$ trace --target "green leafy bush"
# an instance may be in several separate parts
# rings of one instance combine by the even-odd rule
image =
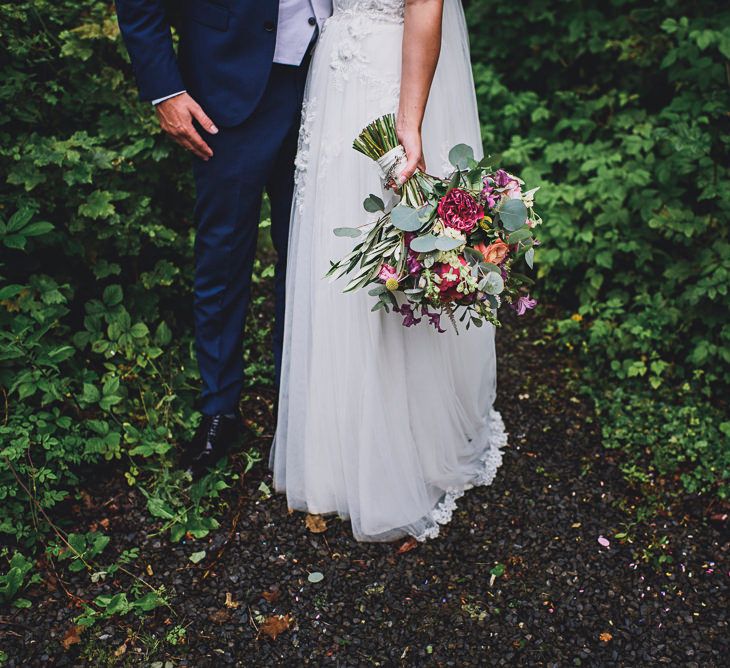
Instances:
[[[727,433],[719,431],[730,377],[730,242],[728,238],[730,141],[730,91],[727,76],[730,53],[730,11],[725,3],[707,2],[624,0],[557,3],[540,0],[517,7],[472,0],[468,4],[476,78],[486,150],[498,152],[531,183],[542,185],[539,197],[546,224],[541,233],[546,248],[538,250],[540,296],[563,305],[566,316],[552,325],[566,344],[581,353],[586,367],[586,389],[592,392],[602,415],[607,443],[635,455],[649,450],[649,461],[662,462],[661,472],[691,469],[682,476],[687,492],[726,490],[717,463],[727,459],[730,444]],[[665,430],[653,419],[656,428],[646,432],[644,418],[652,412],[676,430],[673,443],[667,444]],[[630,401],[636,410],[630,421],[617,401]],[[701,434],[690,424],[690,414],[704,425]],[[697,443],[711,434],[703,453],[697,452]],[[692,391],[679,390],[689,381]]]
[[[136,471],[147,460],[157,468],[168,466],[172,442],[189,434],[198,419],[193,404],[198,379],[191,346],[190,310],[187,306],[192,272],[192,189],[187,161],[160,133],[149,105],[139,103],[119,36],[112,2],[37,1],[0,4],[0,33],[3,37],[0,58],[0,173],[4,174],[0,197],[0,240],[2,247],[0,298],[0,533],[31,549],[46,524],[41,515],[69,496],[89,472],[110,461]]]
[[[8,561],[8,570],[0,575],[0,602],[5,604],[11,603],[16,607],[24,608],[30,605],[28,599],[18,596],[28,584],[38,582],[40,578],[38,574],[29,575],[34,565],[32,561],[27,558],[21,553],[16,551]],[[7,557],[7,550],[3,549],[2,555]]]
[[[27,554],[35,553],[40,538],[46,543],[54,507],[72,497],[94,472],[108,477],[112,465],[148,498],[150,515],[164,523],[174,541],[189,532],[200,538],[218,525],[211,515],[221,491],[229,485],[221,470],[190,486],[188,476],[171,468],[174,444],[190,435],[200,417],[193,405],[199,384],[192,346],[192,304],[193,192],[189,157],[161,134],[150,104],[139,102],[111,2],[35,0],[0,4],[0,174],[0,392],[0,541],[15,543]],[[45,553],[72,571],[84,569],[108,543],[107,536],[71,533]],[[98,598],[86,615],[87,621],[112,614],[146,610],[154,601],[133,582],[129,600],[124,592]],[[20,591],[29,561],[17,552],[0,578],[0,597],[10,599]],[[248,358],[249,378],[268,378],[272,368],[271,359]],[[269,330],[266,322],[251,337],[263,349]],[[272,267],[257,261],[257,273],[270,279]],[[248,453],[248,466],[256,460],[256,453]]]

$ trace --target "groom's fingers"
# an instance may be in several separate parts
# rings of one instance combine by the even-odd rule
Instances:
[[[190,109],[192,115],[206,131],[212,134],[217,134],[218,130],[213,122],[205,113],[197,103],[193,102]]]
[[[207,160],[213,156],[213,152],[210,148],[200,136],[192,124],[191,122],[188,127],[185,128],[185,134],[184,139],[189,145],[189,149],[198,157],[204,160]]]

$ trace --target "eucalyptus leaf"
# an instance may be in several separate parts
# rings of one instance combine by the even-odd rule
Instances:
[[[530,268],[531,270],[533,267],[534,257],[535,251],[534,247],[531,247],[525,254],[525,260],[527,264]]]
[[[455,239],[448,237],[438,237],[435,243],[436,249],[437,249],[443,252],[447,252],[455,249],[463,245],[464,241],[459,239]]]
[[[450,180],[448,188],[446,194],[452,190],[460,185],[461,178],[461,174],[459,170],[456,170],[452,176]]]
[[[504,289],[504,282],[500,273],[490,272],[482,279],[479,285],[479,289],[489,295],[499,295]]]
[[[418,216],[422,223],[426,223],[434,214],[436,210],[436,206],[431,204],[425,204],[422,208],[418,209]]]
[[[437,249],[436,244],[439,238],[433,235],[429,234],[414,238],[410,244],[410,249],[418,253],[426,253],[431,252]]]
[[[362,235],[361,230],[355,228],[345,227],[334,228],[333,232],[336,236],[341,237],[349,237],[356,238]]]
[[[513,244],[528,238],[532,236],[532,230],[528,227],[525,226],[510,234],[507,240],[508,244]]]
[[[517,199],[510,199],[503,203],[499,211],[499,215],[505,228],[509,231],[515,231],[525,225],[527,218],[527,208],[521,200]]]
[[[404,204],[400,204],[391,211],[391,221],[393,226],[398,229],[405,232],[414,232],[421,228],[423,223],[419,216],[419,211]]]
[[[489,272],[493,272],[497,273],[501,275],[501,270],[499,266],[491,262],[481,261],[479,264],[479,268],[483,271]]]
[[[455,166],[459,170],[466,170],[469,166],[470,161],[474,161],[474,150],[469,146],[465,144],[458,144],[451,149],[448,157],[451,164]]]
[[[375,213],[379,211],[384,211],[385,207],[383,200],[379,197],[373,194],[371,194],[364,200],[363,205],[366,211],[371,213]]]

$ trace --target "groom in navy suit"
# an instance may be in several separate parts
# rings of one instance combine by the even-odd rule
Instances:
[[[271,204],[272,240],[278,255],[275,279],[276,307],[274,346],[277,381],[280,371],[283,333],[286,255],[301,104],[310,54],[322,24],[331,12],[331,0],[115,0],[120,28],[129,53],[142,99],[154,103],[163,130],[192,154],[196,191],[196,222],[194,300],[197,357],[203,384],[200,407],[205,418],[182,454],[183,463],[199,473],[220,457],[235,438],[239,428],[238,403],[243,383],[242,338],[249,299],[262,195],[267,190]],[[181,38],[176,54],[170,30],[173,21]]]

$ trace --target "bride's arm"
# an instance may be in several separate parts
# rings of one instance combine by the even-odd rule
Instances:
[[[427,100],[440,53],[443,5],[443,0],[406,0],[402,54],[402,72],[399,108],[397,118],[397,130],[399,139],[406,151],[407,163],[399,179],[401,184],[413,175],[417,169],[426,170],[422,149],[421,130]]]

